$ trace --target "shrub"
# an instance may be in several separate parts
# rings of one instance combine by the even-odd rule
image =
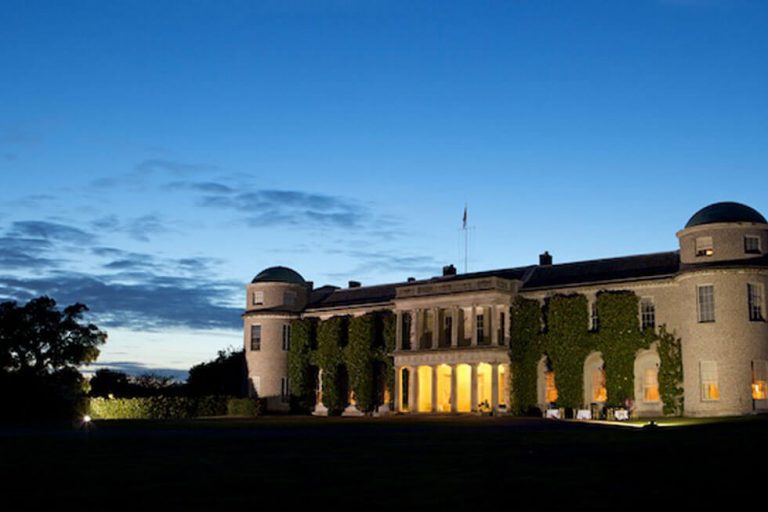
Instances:
[[[261,409],[259,400],[247,398],[240,399],[236,398],[230,398],[227,403],[227,408],[226,412],[228,416],[259,416]]]

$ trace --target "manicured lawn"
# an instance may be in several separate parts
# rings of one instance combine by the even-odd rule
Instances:
[[[555,504],[569,508],[657,508],[662,503],[705,505],[724,497],[731,506],[762,502],[768,418],[762,417],[712,422],[692,421],[685,425],[648,429],[527,419],[476,417],[396,417],[387,419],[266,417],[246,420],[222,419],[170,422],[127,421],[97,422],[88,431],[68,428],[17,428],[0,425],[0,489],[3,503],[27,503],[30,509],[52,503],[88,508],[136,507],[175,510],[235,506],[240,510],[256,510],[263,506],[281,504],[316,508],[325,504],[346,508],[408,510],[417,505],[465,510],[489,505],[511,510],[520,505],[545,507]],[[24,510],[23,506],[2,509]]]

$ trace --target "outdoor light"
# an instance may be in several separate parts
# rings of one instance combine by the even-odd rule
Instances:
[[[92,417],[91,419],[90,415],[85,415],[83,418],[83,422],[86,424],[90,423],[92,421]]]

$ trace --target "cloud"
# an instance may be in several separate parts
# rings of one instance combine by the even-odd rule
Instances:
[[[85,374],[92,374],[101,369],[108,369],[123,372],[129,375],[136,376],[147,374],[159,375],[165,377],[170,377],[178,381],[185,381],[188,377],[188,371],[171,368],[161,368],[145,365],[137,362],[125,361],[107,361],[103,362],[94,362],[83,368]]]
[[[55,267],[58,261],[42,256],[43,253],[49,250],[52,246],[51,242],[47,240],[9,236],[0,237],[0,268],[7,269],[21,269],[36,270]]]
[[[42,221],[18,221],[12,223],[10,231],[11,235],[15,236],[28,237],[46,240],[53,240],[78,244],[89,244],[94,240],[95,236],[78,228],[61,224]]]
[[[373,276],[385,273],[399,273],[411,275],[433,276],[438,275],[443,264],[428,256],[404,255],[392,254],[386,251],[346,251],[334,249],[325,252],[332,254],[341,254],[349,256],[359,263],[348,272],[327,274],[331,279],[345,279],[350,276],[368,275]]]
[[[196,182],[174,181],[163,186],[162,188],[167,191],[173,191],[183,189],[212,194],[232,194],[236,192],[236,189],[226,185],[212,181]]]
[[[182,162],[174,160],[162,159],[146,159],[136,165],[135,170],[140,173],[168,172],[174,174],[183,175],[195,173],[218,170],[218,166],[207,164],[202,164]]]
[[[120,232],[124,232],[134,239],[143,242],[148,242],[150,239],[149,235],[161,233],[169,231],[162,218],[156,214],[149,214],[131,219],[121,220],[116,215],[112,214],[96,219],[91,223],[91,227],[99,231]]]

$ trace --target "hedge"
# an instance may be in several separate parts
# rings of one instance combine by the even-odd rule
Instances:
[[[239,399],[226,396],[182,397],[158,396],[158,397],[126,398],[91,398],[89,404],[90,415],[95,419],[181,419],[206,416],[242,415],[257,416],[260,410],[258,401],[251,399]]]

